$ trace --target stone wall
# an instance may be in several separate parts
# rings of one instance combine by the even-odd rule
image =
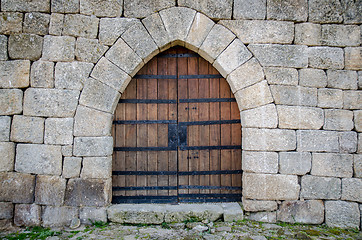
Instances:
[[[107,221],[106,210],[111,198],[112,141],[111,132],[112,115],[119,98],[130,80],[145,63],[158,53],[174,45],[181,45],[197,52],[216,67],[229,83],[241,111],[242,133],[243,205],[249,219],[271,222],[279,221],[320,224],[324,222],[330,226],[360,228],[362,204],[362,54],[361,39],[362,5],[360,1],[346,0],[154,0],[31,0],[1,0],[0,31],[0,227],[10,224],[54,226],[67,225],[74,217],[86,221],[90,218]]]

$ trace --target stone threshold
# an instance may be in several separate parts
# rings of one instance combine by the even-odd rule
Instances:
[[[193,203],[187,204],[182,203],[177,205],[165,204],[115,204],[107,208],[107,212],[109,221],[118,223],[135,224],[162,224],[163,222],[170,223],[190,221],[208,221],[213,222],[217,220],[222,220],[226,222],[238,221],[243,219],[243,211],[239,203],[233,202],[231,203],[203,203],[197,204]]]

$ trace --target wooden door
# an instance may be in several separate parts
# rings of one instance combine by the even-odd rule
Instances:
[[[112,133],[114,138],[113,173],[113,203],[151,203],[241,201],[241,131],[239,111],[233,95],[225,79],[206,61],[196,54],[184,48],[174,47],[158,55],[142,68],[130,83],[120,100],[115,113]]]

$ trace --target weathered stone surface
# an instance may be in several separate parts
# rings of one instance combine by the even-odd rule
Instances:
[[[344,107],[342,108],[349,109],[354,109],[359,110],[357,109],[362,109],[362,91],[344,91],[343,93],[343,97]]]
[[[269,84],[289,85],[298,85],[298,72],[296,69],[290,68],[269,67],[263,69],[265,73],[266,77],[266,78]]]
[[[64,15],[62,14],[55,13],[51,14],[51,15],[49,27],[49,34],[54,35],[58,35],[59,37],[62,33],[64,24]]]
[[[81,167],[82,159],[83,158],[75,157],[66,157],[64,158],[63,167],[63,171],[62,176],[65,178],[75,178],[79,177]]]
[[[321,45],[321,26],[320,24],[308,23],[301,23],[295,25],[295,44],[299,44],[311,46]]]
[[[324,122],[324,114],[322,109],[318,108],[307,107],[297,106],[277,106],[278,115],[279,121],[279,128],[298,129],[319,129],[323,126]]]
[[[352,130],[354,126],[353,119],[353,113],[352,111],[344,110],[331,109],[327,109],[323,112],[325,112],[325,123],[323,129],[328,130],[348,130],[346,131]]]
[[[308,68],[306,69],[300,69],[299,72],[299,85],[308,87],[312,87],[323,88],[327,86],[327,78],[326,74],[323,70],[319,69],[316,69]]]
[[[358,203],[355,203],[343,201],[326,201],[325,204],[325,220],[326,224],[330,227],[351,228],[357,228],[357,230],[360,226],[360,215],[359,210]]]
[[[153,13],[169,7],[175,6],[176,4],[175,0],[158,0],[150,2],[151,1],[143,0],[125,0],[124,3],[124,15],[127,17],[131,17],[142,18]]]
[[[63,145],[65,146],[61,146],[61,151],[63,156],[66,157],[71,157],[73,152],[73,145]]]
[[[267,0],[267,18],[270,19],[281,20],[302,21],[306,21],[308,16],[308,1],[306,0],[288,0],[284,1],[274,0]]]
[[[358,89],[362,89],[362,71],[358,71]]]
[[[243,197],[252,199],[261,200],[298,200],[300,187],[298,183],[298,177],[293,175],[283,175],[279,174],[277,175],[269,174],[265,174],[243,173]]]
[[[196,52],[197,52],[199,47],[200,47],[204,40],[206,38],[210,31],[213,27],[215,25],[213,21],[204,15],[200,13],[197,13],[191,27],[187,37],[186,38],[185,46]]]
[[[7,171],[13,171],[14,167],[15,149],[15,144],[11,142],[0,142],[0,154],[1,158],[0,165],[0,172]]]
[[[77,37],[95,38],[97,37],[98,29],[99,19],[95,17],[91,17],[77,14],[67,14],[69,15],[65,15],[64,22],[63,34],[66,35]]]
[[[359,3],[361,2],[350,0],[345,0],[341,2],[344,9],[344,16],[343,14],[344,19],[344,23],[361,23],[362,21],[362,13],[361,15],[362,9],[362,5]]]
[[[73,152],[75,156],[108,156],[112,154],[113,150],[113,138],[111,137],[76,137],[74,140],[74,147]]]
[[[315,68],[328,69],[342,69],[344,66],[344,57],[343,50],[340,48],[324,47],[311,47],[308,49],[308,53],[309,57],[308,56],[309,67]]]
[[[139,21],[135,19],[121,18],[101,18],[99,25],[99,41],[101,44],[108,45],[113,45],[113,44],[118,38],[121,34],[136,22]]]
[[[70,61],[74,60],[74,58],[75,38],[70,36],[48,36],[48,35],[44,37],[43,53],[42,58],[43,60],[56,61]]]
[[[243,151],[242,154],[242,169],[244,172],[265,173],[278,173],[278,154],[275,152],[259,152]]]
[[[343,14],[342,6],[341,5],[340,1],[332,0],[310,0],[309,3],[309,21],[323,23],[338,23],[342,22],[343,18],[342,14]]]
[[[278,118],[276,108],[274,104],[269,104],[267,105],[243,111],[240,113],[241,119],[241,123],[242,127],[247,127],[268,128],[276,128],[278,123]]]
[[[308,49],[306,46],[298,45],[290,45],[268,44],[250,44],[248,47],[251,52],[254,53],[255,57],[259,60],[261,65],[267,67],[289,67],[302,68],[308,66]]]
[[[244,216],[243,215],[243,211],[239,203],[234,202],[236,203],[225,203],[221,204],[222,207],[224,211],[223,216],[224,222],[232,222],[239,221],[243,220]]]
[[[112,126],[113,115],[102,111],[100,111],[82,106],[79,106],[76,113],[75,117],[74,128],[74,136],[105,136],[110,135],[110,131]]]
[[[35,182],[35,176],[33,175],[20,173],[10,172],[0,172],[0,201],[8,201],[14,203],[32,203],[33,201],[34,190]]]
[[[0,60],[6,60],[8,59],[7,52],[7,48],[8,38],[4,35],[0,35]]]
[[[30,1],[16,0],[2,0],[1,3],[1,7],[2,11],[9,11],[30,12],[49,12],[50,8],[50,0],[34,0]]]
[[[362,47],[348,47],[346,48],[345,49],[345,67],[346,69],[357,70],[362,70]]]
[[[339,151],[339,147],[338,134],[339,133],[331,131],[315,130],[297,130],[297,146],[298,146],[297,150],[302,152],[306,151],[319,152],[337,152]]]
[[[331,88],[348,89],[357,89],[357,79],[358,77],[357,72],[353,71],[339,70],[327,70],[327,76],[328,82],[327,87]]]
[[[276,212],[271,212],[267,211],[269,212],[261,212],[251,213],[248,217],[247,215],[247,219],[254,221],[260,222],[275,223],[277,220],[277,216]]]
[[[353,173],[353,155],[347,154],[320,153],[313,153],[312,156],[313,157],[311,174],[318,176],[341,177],[352,177]]]
[[[24,102],[24,115],[38,116],[53,117],[72,117],[75,112],[79,97],[79,91],[73,90],[47,89],[43,89],[29,88],[25,91]]]
[[[178,6],[183,6],[191,8],[201,12],[208,16],[209,18],[216,19],[230,19],[232,14],[232,7],[233,1],[231,0],[226,0],[222,1],[218,0],[178,0]]]
[[[122,15],[123,1],[115,0],[102,1],[96,0],[80,0],[80,12],[81,14],[90,15],[94,15],[98,17],[119,17]]]
[[[16,153],[15,170],[19,172],[32,173],[37,174],[60,175],[62,170],[62,162],[61,147],[52,145],[28,144],[18,144],[17,146]]]
[[[39,226],[41,222],[41,206],[33,204],[17,204],[16,206],[15,204],[14,219],[14,224],[17,226]]]
[[[13,217],[13,210],[14,208],[12,203],[10,202],[0,202],[0,219],[12,219]]]
[[[361,154],[357,154],[355,155],[354,156],[354,177],[358,178],[362,178],[362,156]]]
[[[290,105],[299,106],[316,106],[317,104],[317,90],[316,88],[312,88],[297,86],[275,85],[271,85],[270,87],[274,100],[276,104]]]
[[[306,152],[280,152],[279,155],[279,171],[282,175],[283,174],[304,175],[311,171],[311,154]]]
[[[48,118],[45,122],[45,131],[44,140],[45,144],[54,144],[63,145],[72,144],[73,142],[73,122],[74,122],[73,118]]]
[[[41,61],[37,61],[32,64],[31,68],[30,77],[30,83],[31,87],[48,88],[53,88],[54,86],[54,76],[53,78],[54,72],[54,64],[53,62]]]
[[[113,205],[107,208],[108,219],[113,222],[122,223],[128,223],[132,224],[136,223],[153,224],[161,224],[164,220],[165,214],[165,210],[163,206],[155,205],[139,204],[135,205],[127,204],[123,204],[121,205]]]
[[[327,108],[343,108],[343,91],[341,90],[335,89],[321,88],[323,89],[318,89],[318,107]]]
[[[30,63],[30,61],[26,60],[16,60],[14,61],[1,61],[0,64],[0,88],[25,88],[29,86]]]
[[[18,114],[22,112],[23,97],[23,93],[22,90],[18,89],[0,89],[0,115],[9,115]]]
[[[306,199],[339,199],[341,196],[341,181],[339,178],[319,177],[315,176],[305,175],[306,176],[302,176],[301,185],[301,198]]]
[[[98,221],[107,222],[107,215],[106,208],[105,208],[86,207],[82,208],[81,207],[79,217],[82,224],[90,224],[93,222]]]
[[[65,197],[65,204],[71,206],[93,206],[102,207],[108,204],[110,199],[111,189],[111,179],[106,180],[102,179],[70,179],[67,185]]]
[[[285,201],[281,204],[280,208],[277,212],[277,220],[279,221],[292,223],[315,224],[322,224],[324,221],[324,206],[323,201],[319,200],[309,200],[305,201]]]
[[[100,44],[98,40],[96,39],[78,38],[76,43],[75,56],[77,60],[87,62],[96,63],[99,59],[108,49],[108,47],[101,44]]]
[[[17,35],[10,35],[8,45],[9,57],[13,59],[23,59],[36,60],[40,58],[42,54],[43,40],[43,38],[37,35],[31,34],[19,34]]]
[[[333,24],[331,25],[322,25],[321,33],[322,39],[322,45],[335,46],[339,46],[343,47],[348,46],[359,46],[361,42],[361,38],[360,40],[361,35],[359,26],[355,25],[341,25]]]
[[[341,198],[342,200],[353,201],[357,202],[362,203],[362,190],[361,192],[362,186],[362,179],[354,178],[343,178],[342,181],[342,196]]]
[[[51,12],[62,13],[78,13],[79,11],[79,0],[52,0],[51,3]]]
[[[354,118],[355,130],[358,132],[362,132],[362,110],[356,110],[358,111],[354,111]],[[0,139],[1,137],[1,130],[0,131]],[[1,119],[0,117],[0,121],[1,122]],[[1,127],[1,124],[1,123],[0,124]],[[0,129],[2,128],[0,127]]]
[[[360,132],[358,135],[358,153],[362,153],[362,135]]]
[[[170,44],[168,32],[167,32],[160,16],[158,12],[147,17],[142,20],[143,25],[144,25],[149,33],[152,37],[155,42],[160,49],[161,51],[168,48]],[[206,16],[202,15],[203,16],[208,20],[209,20]],[[212,24],[214,24],[211,20]],[[200,44],[201,45],[202,41]]]
[[[44,129],[44,120],[43,118],[33,117],[29,117],[25,116],[15,115],[12,122],[10,140],[16,142],[40,143],[43,143]]]
[[[234,0],[234,10],[233,15],[234,19],[265,19],[266,13],[266,0]]]
[[[86,82],[93,67],[93,63],[79,62],[74,61],[76,62],[69,62],[71,63],[64,62],[60,62],[56,64],[55,69],[55,86],[56,88],[65,89],[82,90],[85,83]]]
[[[0,141],[9,141],[10,136],[10,132],[11,118],[8,116],[0,116]]]
[[[252,212],[268,211],[270,211],[268,212],[277,210],[278,206],[277,202],[275,201],[264,201],[254,200],[250,200],[243,198],[242,200],[243,208],[245,211]]]
[[[35,13],[27,13],[26,12],[24,21],[23,32],[41,35],[47,35],[48,33],[49,26],[50,20],[50,15],[48,14],[33,12]]]
[[[22,31],[22,27],[23,15],[22,13],[8,12],[1,12],[0,15],[0,33],[3,34],[8,34],[21,33]]]
[[[110,178],[112,175],[112,157],[84,157],[82,166],[81,178]]]
[[[266,81],[262,81],[246,88],[240,90],[235,93],[235,98],[237,99],[238,107],[239,105],[239,110],[244,110],[253,108],[268,104],[274,101],[273,100],[273,99],[268,85]]]
[[[47,205],[59,206],[63,204],[66,184],[66,180],[63,178],[56,176],[55,176],[38,175],[36,180],[35,193],[35,202],[36,204]]]
[[[342,132],[339,132],[339,136],[340,150],[341,153],[352,153],[356,152],[357,148],[357,133],[353,131],[344,132],[346,131]]]
[[[63,206],[59,207],[53,206],[43,206],[42,209],[42,225],[45,227],[54,227],[69,226],[69,225],[74,218],[78,218],[78,209],[74,207]]]

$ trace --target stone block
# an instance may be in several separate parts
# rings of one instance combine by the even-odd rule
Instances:
[[[300,45],[290,45],[268,44],[250,44],[248,47],[249,49],[255,56],[260,62],[261,65],[265,67],[283,67],[302,68],[308,66],[308,47]]]
[[[248,109],[254,108],[268,104],[274,101],[273,100],[268,84],[265,80],[245,88],[238,91],[234,94],[238,104],[239,108],[240,111]]]
[[[2,0],[1,3],[1,10],[4,11],[9,11],[30,12],[49,12],[50,8],[50,0],[33,0],[29,1],[19,0]]]
[[[121,205],[113,205],[107,208],[108,219],[113,222],[122,223],[128,223],[133,224],[137,223],[152,224],[161,224],[165,219],[165,211],[164,207],[157,205],[137,204],[137,206],[129,204],[123,204]],[[177,207],[179,206],[174,206]]]
[[[323,201],[319,200],[309,200],[305,201],[284,201],[277,212],[277,220],[279,221],[292,223],[313,224],[322,224],[324,221],[324,205]]]
[[[228,75],[237,68],[243,64],[251,58],[252,56],[248,49],[245,46],[239,39],[235,39],[216,59],[213,65],[223,76],[227,76]]]
[[[358,111],[354,111],[354,118],[355,130],[358,132],[362,132],[362,110],[356,110]],[[1,129],[0,131],[0,137],[1,135]],[[1,118],[0,117],[0,122],[1,122]],[[0,124],[1,127],[1,123]]]
[[[8,52],[7,48],[8,42],[8,38],[4,35],[0,35],[0,59],[1,61],[9,59],[8,58],[7,52]]]
[[[64,25],[64,14],[52,13],[54,14],[51,14],[50,22],[49,27],[49,34],[54,35],[58,35],[59,37],[62,33]]]
[[[353,155],[349,154],[343,154],[323,153],[312,153],[312,167],[311,174],[316,176],[337,177],[353,177]]]
[[[338,132],[318,130],[297,130],[297,150],[303,152],[307,151],[314,152],[339,152],[339,147]]]
[[[243,211],[239,203],[233,202],[235,203],[225,203],[221,204],[222,208],[223,208],[224,212],[223,216],[224,222],[232,222],[239,221],[243,220],[244,216],[243,215]]]
[[[241,126],[247,128],[247,127],[254,128],[252,127],[261,128],[276,128],[278,123],[278,118],[276,108],[274,104],[269,104],[259,107],[243,111],[240,113],[241,119]]]
[[[349,131],[347,132],[339,132],[340,154],[341,153],[352,153],[356,152],[357,148],[357,133],[353,131]]]
[[[34,175],[12,172],[0,172],[0,201],[6,201],[14,203],[32,203],[33,201],[34,190],[35,182],[35,177]]]
[[[270,87],[274,100],[276,104],[290,105],[299,106],[317,106],[317,90],[316,88],[312,88],[297,86],[275,85],[271,85]]]
[[[26,60],[16,60],[14,61],[1,61],[0,64],[0,88],[25,88],[29,86],[30,63],[30,61]]]
[[[93,221],[94,222],[96,221],[107,222],[107,215],[106,208],[105,208],[85,207],[83,208],[81,208],[80,211],[79,217],[82,224],[84,224],[91,225]]]
[[[37,174],[60,175],[62,170],[62,162],[61,147],[52,145],[28,144],[18,144],[17,146],[16,153],[15,170],[19,172],[32,173]]]
[[[169,36],[167,31],[159,14],[160,13],[155,13],[147,17],[142,20],[143,25],[145,26],[148,32],[151,36],[161,51],[165,50],[165,49],[169,48],[170,44]],[[199,13],[198,14],[199,17],[201,15],[205,17],[201,19],[205,19],[209,20],[207,17]],[[202,30],[207,30],[207,34],[210,29],[204,29]],[[200,32],[200,34],[204,34],[206,33]],[[211,21],[213,26],[214,23],[210,20]],[[194,32],[191,29],[190,32]],[[205,35],[202,40],[206,37]],[[201,44],[203,42],[200,42],[200,46]]]
[[[0,172],[9,171],[13,171],[14,169],[15,148],[15,144],[11,142],[0,142],[0,154],[1,158],[0,165]]]
[[[266,201],[254,200],[250,200],[243,198],[242,200],[243,208],[245,211],[252,212],[268,211],[269,212],[277,210],[278,206],[277,202],[275,201]]]
[[[266,0],[234,0],[234,5],[233,18],[236,19],[265,19],[266,13]]]
[[[102,178],[106,179],[111,177],[112,175],[112,157],[84,157],[82,166],[81,178]]]
[[[357,80],[358,76],[356,71],[336,70],[327,70],[327,76],[328,82],[327,87],[332,88],[347,89],[345,90],[352,89],[357,89]]]
[[[358,1],[356,2],[352,0],[345,0],[341,2],[344,9],[344,13],[343,17],[344,19],[344,23],[361,23],[362,21],[362,13],[361,15],[362,10],[362,6]]]
[[[301,23],[295,25],[295,44],[298,44],[312,46],[316,46],[321,45],[321,26],[320,24],[308,23]]]
[[[279,155],[279,171],[281,174],[304,175],[310,172],[311,168],[311,154],[306,152],[280,152]]]
[[[0,141],[9,141],[10,136],[10,132],[11,118],[8,116],[0,116]]]
[[[87,62],[96,63],[101,57],[108,49],[108,47],[101,44],[100,44],[98,40],[96,39],[78,38],[76,43],[75,56],[78,61],[82,61]]]
[[[66,157],[71,157],[73,152],[73,145],[63,145],[65,146],[61,146],[61,151],[63,156]]]
[[[67,14],[66,16],[65,14],[64,22],[63,35],[67,35],[77,37],[95,38],[97,37],[98,29],[99,19],[95,17],[86,16],[78,14]]]
[[[47,205],[59,206],[63,204],[66,185],[66,180],[63,178],[56,176],[55,176],[38,175],[36,179],[35,194],[35,202],[36,204]]]
[[[0,89],[0,115],[9,115],[18,114],[22,112],[23,104],[23,94],[22,90],[18,89]]]
[[[65,206],[58,207],[56,206],[43,206],[42,209],[42,226],[47,227],[60,227],[69,226],[73,218],[78,218],[78,208]]]
[[[3,34],[9,35],[10,34],[21,33],[22,31],[22,27],[23,15],[22,13],[10,12],[1,12],[0,15],[0,33]],[[3,11],[5,10],[3,9],[2,9]]]
[[[362,71],[358,71],[358,89],[362,89]]]
[[[45,88],[53,88],[54,86],[54,79],[53,74],[54,76],[54,64],[53,62],[41,61],[37,61],[32,64],[31,68],[30,77],[30,86],[32,87]]]
[[[115,0],[102,1],[96,0],[80,0],[80,12],[81,14],[90,15],[94,15],[98,17],[119,17],[122,15],[123,5],[123,1]]]
[[[25,16],[23,27],[23,31],[24,33],[28,33],[42,35],[47,35],[49,30],[50,16],[49,14],[39,13],[35,12],[33,13],[26,13]]]
[[[102,207],[108,204],[110,200],[111,188],[111,180],[99,179],[70,179],[67,185],[65,197],[65,204],[71,206],[91,206]]]
[[[74,136],[105,136],[110,135],[110,131],[112,126],[113,115],[105,112],[82,106],[79,106],[76,113],[75,117],[74,128]]]
[[[341,198],[342,200],[353,201],[357,202],[362,203],[362,190],[361,192],[362,186],[362,179],[358,178],[343,178],[342,181],[342,196]]]
[[[264,68],[264,73],[265,71],[266,78],[269,84],[288,85],[298,85],[298,72],[296,69],[292,68],[288,68],[270,67],[266,67],[268,68]]]
[[[270,212],[269,211],[265,212],[261,212],[251,213],[248,217],[247,215],[247,219],[258,222],[275,223],[276,223],[277,219],[277,215],[275,211],[274,212]]]
[[[210,18],[215,19],[230,19],[232,15],[232,9],[233,1],[231,0],[182,0],[178,0],[178,6],[182,6],[194,9],[205,14],[206,15]]]
[[[125,17],[143,18],[155,12],[157,12],[163,9],[169,8],[176,5],[176,4],[175,0],[157,0],[153,1],[143,0],[125,0],[124,3],[124,13]]]
[[[73,117],[78,103],[79,95],[79,91],[73,90],[49,89],[45,89],[29,88],[25,91],[24,102],[24,115],[38,116],[51,117]]]
[[[82,158],[76,157],[65,157],[64,159],[63,166],[63,170],[62,177],[65,178],[78,178],[80,174],[81,165],[82,161]]]
[[[308,50],[308,57],[309,67],[315,68],[326,69],[343,69],[344,65],[344,53],[342,49],[341,48],[327,47],[310,47]]]
[[[323,88],[319,89],[318,90],[318,107],[325,108],[343,108],[343,91],[338,89],[334,89]]]
[[[300,195],[301,199],[340,199],[341,195],[341,181],[339,178],[321,177],[314,176],[308,175],[306,175],[301,177],[301,193]]]
[[[0,202],[0,219],[12,219],[13,217],[13,210],[14,208],[12,203],[10,202]]]
[[[298,183],[298,177],[294,175],[269,174],[265,174],[243,173],[243,197],[258,200],[298,200],[300,187]]]
[[[362,70],[362,47],[346,47],[345,50],[345,69],[356,70]]]
[[[328,130],[344,130],[348,131],[353,129],[354,125],[353,120],[353,113],[352,111],[344,110],[330,109],[326,109],[325,111],[324,109],[325,115],[325,123],[323,129]]]
[[[264,74],[263,69],[255,58],[253,58],[248,61],[239,67],[234,71],[227,76],[227,80],[233,93],[237,92],[239,90],[252,85],[263,80],[264,78]]]
[[[8,47],[9,57],[13,59],[22,59],[37,60],[41,57],[42,53],[43,43],[43,37],[37,35],[31,34],[19,34],[15,35],[10,35],[9,40]]]
[[[327,86],[327,77],[326,73],[322,70],[320,69],[316,69],[308,68],[306,69],[300,69],[299,72],[299,85],[307,87],[312,87],[323,88]]]
[[[197,52],[200,47],[212,28],[215,24],[213,21],[204,15],[200,13],[197,13],[193,22],[190,30],[185,41],[185,46],[190,49],[196,52]]]
[[[80,62],[74,61],[76,62],[60,62],[56,64],[55,69],[55,86],[56,88],[65,89],[82,90],[84,85],[88,78],[93,67],[93,63]]]
[[[278,173],[278,154],[275,152],[259,152],[243,151],[242,154],[242,169],[244,172],[263,173]]]
[[[36,117],[32,117],[17,115],[15,115],[12,122],[10,140],[14,142],[40,143],[43,143],[44,133],[44,119],[42,118]]]
[[[358,149],[357,153],[362,153],[362,134],[359,133],[358,136]]]
[[[76,156],[100,156],[98,157],[106,156],[110,156],[113,152],[113,138],[111,137],[76,137],[74,141],[74,145],[73,154]]]
[[[54,61],[54,62],[61,61],[72,61],[74,60],[75,48],[75,38],[70,36],[48,36],[48,35],[44,37],[44,41],[42,57],[43,60]]]
[[[361,154],[358,154],[354,155],[354,165],[353,163],[354,169],[354,177],[358,178],[362,178],[362,156]]]
[[[344,109],[355,109],[357,110],[362,109],[362,91],[344,91],[343,94]]]
[[[348,46],[359,46],[361,42],[361,34],[359,26],[355,25],[349,25],[325,24],[327,25],[322,25],[321,32],[322,42],[321,40],[322,45],[335,46],[343,47]]]
[[[324,23],[339,23],[343,21],[343,10],[340,1],[334,0],[310,0],[309,3],[309,21],[313,22]]]
[[[269,19],[280,20],[301,21],[307,21],[308,15],[308,1],[306,0],[287,0],[283,1],[275,0],[267,0],[267,18]]]
[[[72,118],[48,118],[45,122],[45,131],[44,140],[45,144],[54,144],[63,145],[72,144],[73,142],[73,125],[74,119]]]
[[[115,41],[119,38],[120,35],[136,22],[139,21],[135,19],[123,18],[102,18],[100,19],[99,28],[99,41],[101,44],[108,45],[113,45]]]
[[[17,226],[27,226],[25,227],[34,226],[39,226],[41,223],[41,206],[33,204],[17,204],[15,205],[14,218],[14,224]]]
[[[324,114],[322,109],[318,108],[307,107],[299,106],[281,106],[277,106],[279,122],[279,128],[298,129],[319,129],[323,126],[324,122]]]
[[[62,13],[78,13],[79,11],[79,0],[52,0],[51,3],[51,12]]]
[[[325,204],[325,221],[327,225],[327,226],[331,227],[348,228],[352,228],[359,229],[360,225],[360,214],[359,210],[358,203],[349,202],[343,201],[326,201]]]

